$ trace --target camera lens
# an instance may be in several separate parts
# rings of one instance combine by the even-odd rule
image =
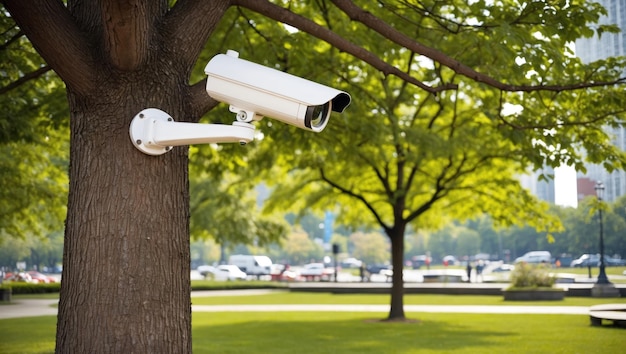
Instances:
[[[322,105],[314,106],[308,106],[305,118],[305,126],[312,129],[317,128],[323,128],[330,113],[331,109],[331,103],[330,101]]]

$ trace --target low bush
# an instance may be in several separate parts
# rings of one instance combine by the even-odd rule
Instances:
[[[200,280],[195,280],[191,282],[191,287],[193,291],[208,290],[222,290],[245,289],[280,289],[287,288],[287,284],[278,282],[256,281],[222,281]]]
[[[191,289],[196,291],[205,290],[221,290],[244,289],[279,289],[286,288],[286,284],[277,282],[251,281],[191,281]],[[11,288],[14,295],[19,294],[33,294],[56,293],[60,292],[60,283],[49,283],[45,284],[39,283],[11,282],[4,282],[1,287],[4,288]]]
[[[3,283],[3,287],[10,287],[12,290],[12,294],[31,294],[54,293],[58,293],[60,290],[60,283],[36,283],[14,282],[7,282]]]
[[[516,264],[510,278],[511,284],[508,289],[512,290],[517,289],[542,288],[553,288],[556,279],[550,273],[550,269],[549,265],[543,264],[532,264],[521,262]]]

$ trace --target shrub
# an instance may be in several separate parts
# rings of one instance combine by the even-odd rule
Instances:
[[[530,264],[523,262],[521,262],[516,264],[511,276],[511,284],[509,289],[532,288],[553,288],[556,278],[549,274],[549,266],[545,264]]]
[[[287,288],[286,284],[279,282],[250,281],[218,281],[198,280],[196,281],[191,281],[191,285],[192,291],[211,290],[222,290],[245,289],[283,289]]]
[[[53,283],[41,284],[35,283],[13,282],[7,282],[3,284],[3,286],[12,288],[12,294],[30,294],[53,293],[58,293],[60,290],[60,283]]]

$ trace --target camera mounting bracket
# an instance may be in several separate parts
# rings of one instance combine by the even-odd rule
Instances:
[[[171,150],[172,146],[178,146],[196,144],[225,143],[233,143],[237,142],[244,145],[253,140],[255,128],[251,123],[236,121],[232,125],[179,122],[175,122],[171,116],[162,110],[151,108],[140,111],[132,120],[129,131],[131,140],[134,146],[143,153],[150,155],[161,155]]]

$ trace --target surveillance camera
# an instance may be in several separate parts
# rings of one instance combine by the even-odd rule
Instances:
[[[342,113],[352,100],[348,93],[248,61],[238,58],[239,54],[234,51],[230,50],[225,54],[219,54],[212,58],[206,66],[204,71],[208,75],[206,89],[209,96],[216,100],[230,105],[230,111],[236,113],[239,121],[248,122],[255,120],[259,120],[264,116],[270,117],[291,125],[316,132],[322,131],[328,122],[331,111]]]

